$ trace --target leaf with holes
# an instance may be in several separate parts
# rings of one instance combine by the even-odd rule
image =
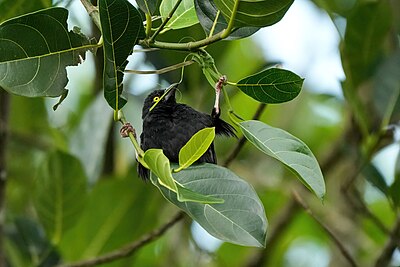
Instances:
[[[276,159],[285,165],[300,179],[302,183],[317,195],[321,199],[325,196],[325,183],[318,163],[315,157],[309,148],[299,139],[281,129],[272,127],[260,121],[251,120],[239,123],[241,129],[245,137],[254,145],[264,153]]]
[[[179,152],[179,168],[176,170],[177,172],[188,167],[200,158],[208,149],[212,143],[215,137],[215,128],[214,127],[210,128],[206,128],[202,129],[192,136],[188,142],[183,146]]]
[[[251,26],[258,27],[264,27],[269,26],[276,23],[281,20],[294,1],[295,0],[247,0],[245,1],[239,1],[238,7],[234,22],[235,27]],[[228,22],[232,15],[232,11],[234,7],[236,1],[230,0],[214,0],[215,4],[225,17]]]
[[[176,181],[189,190],[205,195],[213,196],[224,200],[224,203],[214,204],[208,204],[193,202],[180,202],[175,193],[162,186],[156,184],[165,198],[175,205],[183,210],[213,236],[222,240],[236,244],[246,246],[265,247],[266,233],[268,225],[263,205],[252,186],[232,172],[228,169],[212,164],[207,164],[194,165],[178,173],[173,174]],[[151,177],[152,181],[157,181],[157,177]]]
[[[278,68],[270,68],[253,75],[240,80],[236,85],[241,91],[260,102],[270,104],[281,103],[289,101],[295,98],[300,93],[304,79],[301,78],[297,75],[290,71]]]
[[[198,23],[199,22],[197,18],[196,13],[194,6],[193,0],[183,0],[178,7],[166,25],[166,29],[178,29],[188,27]],[[167,18],[169,14],[175,5],[178,0],[170,0],[168,1],[162,1],[160,8],[160,13],[163,19]]]
[[[67,20],[68,14],[68,10],[60,7],[55,7],[28,14],[3,22],[0,26],[0,86],[9,92],[14,94],[31,97],[37,97],[42,96],[55,97],[63,95],[67,92],[65,88],[68,82],[66,66],[76,66],[79,62],[85,58],[85,53],[88,49],[97,46],[93,44],[89,44],[89,40],[76,28],[72,31],[68,31]]]
[[[83,169],[78,159],[70,155],[58,151],[50,154],[42,164],[39,170],[36,182],[36,188],[34,196],[34,202],[35,208],[44,227],[53,244],[57,244],[67,230],[73,227],[78,220],[86,199],[87,194],[86,187],[86,177]]]
[[[143,26],[143,21],[137,9],[132,4],[125,0],[99,0],[99,7],[100,19],[104,43],[104,71],[103,78],[104,96],[110,106],[114,109],[120,109],[125,105],[126,101],[121,95],[123,90],[123,86],[122,82],[125,68],[128,62],[127,57],[132,53],[134,45],[137,43],[138,39],[145,37],[145,32]]]

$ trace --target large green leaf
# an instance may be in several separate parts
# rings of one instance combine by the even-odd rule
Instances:
[[[265,27],[271,25],[280,21],[294,1],[295,0],[243,0],[239,2],[238,10],[235,19],[235,26],[240,27],[244,26]],[[228,22],[231,17],[234,4],[237,0],[215,0],[215,4],[221,11]]]
[[[132,4],[125,0],[100,0],[99,5],[100,19],[104,43],[104,67],[103,82],[105,98],[110,106],[114,109],[120,109],[125,105],[126,101],[121,95],[123,90],[123,86],[122,82],[125,68],[128,62],[127,57],[132,53],[133,49],[139,38],[145,38],[145,32],[143,26],[143,21],[137,9]]]
[[[303,183],[307,187],[316,194],[319,198],[323,198],[325,194],[325,184],[321,170],[317,161],[310,149],[299,139],[281,129],[272,127],[260,121],[251,120],[242,122],[239,125],[245,137],[254,145],[266,154],[278,160],[288,167]]]
[[[342,46],[341,53],[343,63],[343,67],[346,75],[346,81],[350,83],[350,90],[354,90],[365,80],[371,76],[383,52],[384,42],[391,28],[391,9],[390,4],[385,0],[380,1],[364,1],[360,3],[350,15],[347,20],[346,30]]]
[[[239,89],[256,100],[265,103],[280,103],[289,101],[295,98],[300,93],[304,79],[301,78],[297,75],[290,71],[278,68],[270,68],[248,77],[241,79],[237,84]]]
[[[67,66],[77,65],[85,56],[85,51],[91,47],[88,40],[77,28],[68,32],[67,21],[68,13],[67,9],[55,7],[32,13],[3,22],[0,26],[0,86],[12,93],[29,97],[46,96],[54,97],[62,95],[66,93],[65,87],[68,81],[66,70]]]
[[[161,186],[157,186],[166,199],[183,210],[212,235],[222,240],[236,244],[247,246],[263,247],[265,245],[266,233],[268,224],[263,206],[255,191],[250,185],[228,169],[212,164],[194,165],[178,173],[174,174],[175,179],[186,188],[204,195],[211,195],[223,199],[225,203],[217,204],[206,204],[194,202],[182,202],[177,199],[177,194]]]
[[[178,7],[166,25],[166,29],[178,29],[188,27],[198,23],[198,19],[197,18],[193,0],[182,0]],[[162,1],[160,8],[160,13],[163,19],[167,18],[170,12],[173,8],[178,0],[169,0],[167,1]]]
[[[34,202],[36,210],[49,238],[51,238],[52,243],[57,244],[61,239],[65,232],[73,226],[78,220],[86,199],[86,177],[83,169],[80,163],[76,158],[62,152],[57,151],[50,154],[43,163],[38,174],[36,185],[36,189],[34,197]]]
[[[179,167],[176,171],[187,168],[201,157],[208,149],[212,143],[215,137],[215,127],[210,128],[205,128],[199,131],[194,135],[191,138],[181,149],[179,152]]]
[[[208,37],[213,26],[218,13],[218,10],[215,4],[212,0],[194,0],[196,12],[198,18],[201,25],[205,31]],[[241,27],[234,29],[226,40],[233,40],[248,37],[256,32],[261,28],[257,27]],[[215,28],[213,34],[218,33],[227,28],[228,24],[223,16],[219,14]]]

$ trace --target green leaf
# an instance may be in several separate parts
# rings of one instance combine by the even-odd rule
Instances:
[[[235,19],[235,26],[239,27],[244,26],[265,27],[276,23],[281,20],[287,11],[294,1],[295,0],[249,0],[245,1],[240,1]],[[214,0],[215,4],[225,17],[227,21],[229,21],[234,7],[235,0]]]
[[[262,247],[265,245],[266,233],[268,224],[265,214],[264,208],[254,189],[250,185],[228,169],[212,164],[205,164],[192,166],[178,173],[174,174],[175,179],[186,188],[192,191],[207,195],[214,196],[223,199],[225,203],[217,204],[206,204],[194,202],[180,202],[177,198],[176,194],[164,187],[157,186],[166,199],[183,210],[203,227],[208,232],[215,237],[225,241],[240,245]]]
[[[170,163],[168,158],[163,153],[162,149],[149,149],[145,151],[143,159],[146,163],[152,172],[159,178],[159,182],[164,186],[172,191],[177,192],[177,188],[174,180],[171,173]]]
[[[177,189],[178,187],[177,193],[177,197],[178,201],[183,202],[196,202],[204,204],[209,204],[224,203],[224,199],[213,197],[209,195],[205,195],[195,192],[177,184]],[[156,186],[158,185],[155,182]]]
[[[154,15],[155,13],[158,9],[162,0],[136,0],[137,3],[139,7],[143,12],[147,14]]]
[[[127,58],[132,52],[134,46],[140,38],[145,38],[145,32],[143,26],[143,21],[137,9],[126,0],[100,0],[99,5],[100,19],[104,43],[104,61],[105,59],[103,79],[104,96],[110,106],[114,109],[120,109],[125,105],[126,101],[121,95],[123,90],[123,86],[122,82],[125,68],[128,62]]]
[[[212,143],[215,137],[215,127],[210,128],[205,128],[199,131],[194,135],[190,139],[181,149],[179,152],[179,168],[176,170],[177,172],[188,167],[200,158],[208,149]]]
[[[365,80],[372,76],[375,67],[383,53],[384,43],[388,34],[391,29],[392,13],[390,5],[387,1],[362,1],[349,16],[347,20],[346,30],[341,51],[343,66],[346,76],[346,82],[349,82],[351,86],[350,90],[354,90]]]
[[[83,169],[79,161],[74,157],[59,151],[50,154],[43,163],[39,171],[36,183],[37,184],[34,199],[35,208],[46,231],[53,244],[57,244],[68,229],[72,228],[78,220],[86,199],[86,177]]]
[[[166,29],[178,29],[188,27],[198,23],[199,22],[197,18],[196,13],[194,6],[193,0],[183,0],[179,5],[175,12],[170,19],[166,25]],[[170,12],[173,8],[178,0],[169,0],[167,1],[162,1],[160,8],[160,13],[163,19],[167,18]]]
[[[317,195],[321,200],[325,194],[325,183],[318,163],[311,151],[301,140],[281,129],[272,127],[260,121],[251,120],[239,123],[241,129],[245,137],[254,145],[264,153],[278,160],[289,168],[303,183],[307,187]]]
[[[217,15],[218,10],[213,1],[211,0],[194,0],[196,13],[200,23],[206,33],[207,37],[209,35],[212,28]],[[261,28],[258,27],[242,27],[238,28],[235,28],[231,33],[225,40],[233,40],[243,38],[250,36],[256,32]],[[228,27],[228,24],[223,16],[219,14],[216,26],[215,24],[214,35],[222,31]]]
[[[369,163],[363,168],[362,173],[369,182],[383,193],[386,195],[388,194],[388,186],[385,180],[385,179],[380,172],[373,164]]]
[[[297,75],[290,71],[278,68],[270,68],[248,77],[242,79],[237,83],[237,87],[246,94],[258,101],[264,103],[272,104],[275,103],[281,103],[289,101],[295,98],[300,93],[304,79],[301,78]]]
[[[0,86],[11,93],[31,97],[46,96],[55,97],[65,94],[65,87],[68,82],[66,66],[77,66],[81,59],[84,59],[86,50],[95,47],[95,45],[89,45],[88,39],[76,28],[68,33],[67,19],[69,11],[63,8],[55,7],[32,13],[3,22],[0,26]]]

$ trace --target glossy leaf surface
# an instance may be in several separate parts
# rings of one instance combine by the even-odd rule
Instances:
[[[273,104],[286,102],[292,100],[300,93],[304,79],[301,78],[292,72],[287,70],[276,68],[270,68],[240,80],[237,84],[237,87],[246,94],[250,96],[259,102]]]
[[[316,159],[311,151],[304,142],[285,131],[281,129],[272,127],[260,121],[250,120],[252,121],[245,121],[240,123],[240,127],[245,137],[254,145],[264,153],[278,160],[290,169],[303,183],[307,187],[316,194],[318,198],[323,198],[325,194],[325,184],[323,176],[318,163]]]

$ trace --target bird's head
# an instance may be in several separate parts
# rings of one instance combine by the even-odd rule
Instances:
[[[176,90],[175,84],[171,85],[171,86],[164,90],[156,90],[149,94],[146,98],[144,102],[142,113],[142,119],[144,119],[147,115],[147,114],[153,110],[157,109],[161,109],[170,107],[176,104],[175,94]]]

